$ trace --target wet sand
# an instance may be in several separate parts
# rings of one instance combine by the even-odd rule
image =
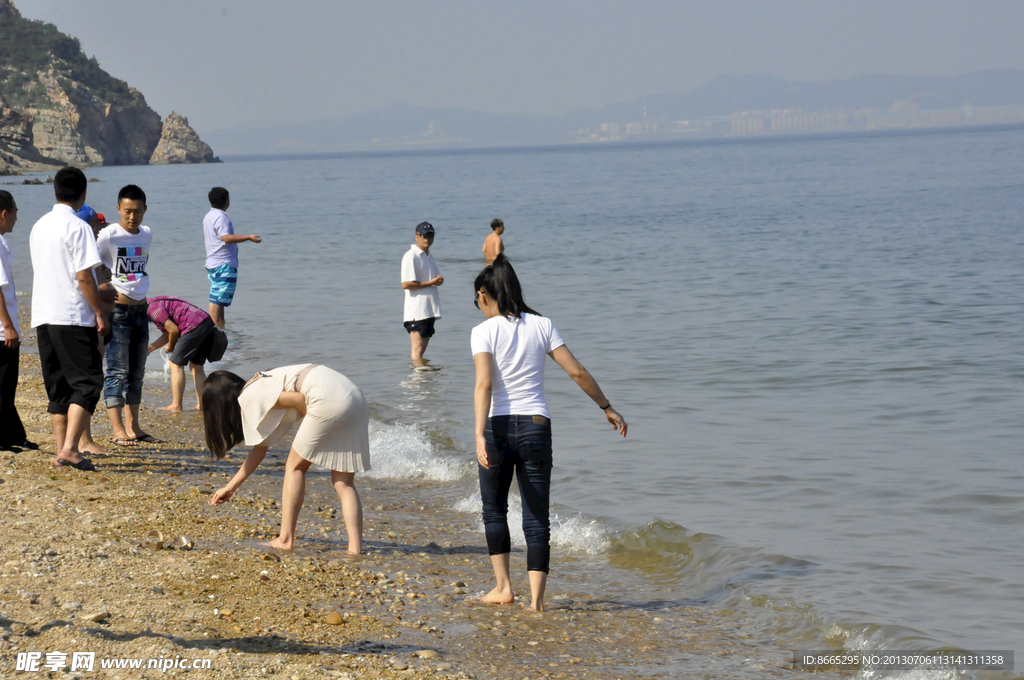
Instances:
[[[211,671],[224,678],[394,678],[417,677],[475,678],[794,677],[785,655],[750,640],[721,614],[701,606],[650,607],[597,593],[585,577],[595,560],[555,552],[546,614],[531,613],[519,602],[510,606],[486,606],[475,599],[494,585],[478,519],[450,511],[443,501],[442,482],[356,479],[364,502],[366,555],[348,557],[339,503],[324,473],[310,473],[294,551],[275,551],[258,544],[277,535],[281,476],[287,450],[275,450],[229,504],[211,508],[208,496],[234,473],[245,452],[237,450],[225,461],[214,461],[203,451],[199,413],[169,414],[146,408],[166,404],[167,386],[149,385],[142,421],[145,428],[168,444],[111,449],[110,456],[93,457],[98,473],[53,467],[52,437],[37,356],[23,352],[17,406],[32,439],[42,445],[41,451],[0,452],[0,527],[5,535],[0,551],[0,676],[14,675],[17,653],[29,651],[70,652],[96,652],[97,674],[125,678],[195,674],[193,670],[99,670],[100,658],[211,659]],[[185,535],[195,542],[193,550],[151,549],[143,538],[156,529],[168,540]],[[97,441],[109,441],[110,427],[99,410],[92,422]],[[526,587],[522,551],[515,550],[513,564],[520,587]],[[91,677],[77,671],[62,677]]]

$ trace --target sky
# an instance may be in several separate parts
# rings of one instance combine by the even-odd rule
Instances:
[[[550,114],[632,100],[644,95],[690,90],[723,74],[767,73],[795,80],[828,80],[868,74],[952,75],[990,68],[1024,69],[1024,3],[1019,0],[804,0],[608,1],[518,0],[514,2],[345,0],[13,0],[24,16],[54,23],[61,31],[79,38],[86,54],[96,56],[104,70],[138,88],[162,117],[173,110],[187,117],[198,132],[229,128],[238,123],[326,120],[397,103],[492,112]]]

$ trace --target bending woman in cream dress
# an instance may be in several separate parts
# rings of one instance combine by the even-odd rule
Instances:
[[[368,434],[369,409],[361,390],[345,376],[324,366],[300,364],[257,373],[248,383],[228,370],[210,373],[203,388],[202,402],[207,445],[218,459],[242,440],[253,448],[232,480],[212,495],[211,506],[227,501],[261,463],[269,447],[282,438],[300,420],[286,464],[282,496],[282,519],[279,537],[266,545],[292,550],[297,519],[304,500],[305,474],[312,464],[332,470],[332,482],[341,502],[344,521],[349,540],[348,553],[361,553],[362,507],[354,482],[355,473],[370,470]]]

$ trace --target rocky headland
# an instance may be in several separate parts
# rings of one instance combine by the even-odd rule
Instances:
[[[147,103],[142,93],[104,71],[95,59],[84,55],[78,40],[63,34],[52,24],[25,19],[10,0],[0,0],[0,174],[42,170],[69,164],[84,166],[220,162],[189,125],[186,118],[172,112],[164,121]]]

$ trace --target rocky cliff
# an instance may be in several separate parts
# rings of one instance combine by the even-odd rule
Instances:
[[[103,71],[96,60],[85,56],[77,40],[61,33],[52,24],[24,19],[11,0],[0,1],[0,170],[37,169],[39,164],[112,165],[217,162],[212,151],[188,125],[187,118],[172,113],[165,122],[150,108],[141,92]]]
[[[164,121],[160,140],[150,159],[150,164],[179,164],[219,162],[219,159],[215,157],[211,147],[201,140],[196,132],[189,126],[188,119],[172,111]]]

